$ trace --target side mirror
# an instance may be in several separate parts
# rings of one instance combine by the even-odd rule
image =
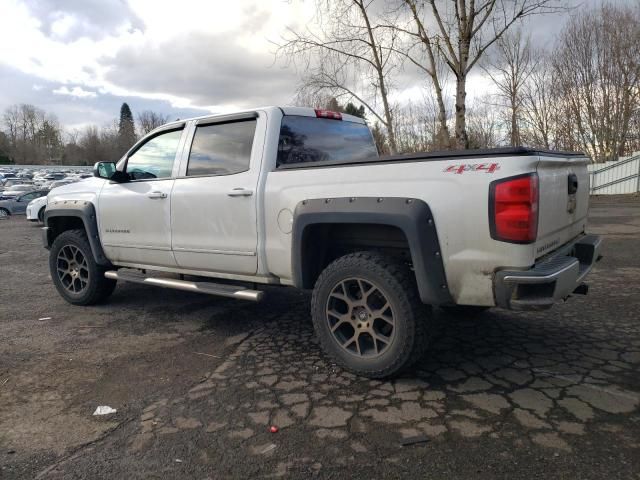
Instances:
[[[113,175],[116,171],[116,164],[113,162],[97,162],[94,166],[93,171],[93,175],[96,177],[106,179],[111,179]]]

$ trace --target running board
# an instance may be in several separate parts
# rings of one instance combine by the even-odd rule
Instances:
[[[195,282],[166,278],[150,277],[135,271],[113,271],[105,271],[105,277],[110,279],[150,285],[186,291],[233,298],[257,302],[263,300],[264,292],[243,287],[232,285],[203,282]]]

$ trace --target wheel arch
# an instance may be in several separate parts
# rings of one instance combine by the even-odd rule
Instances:
[[[43,241],[45,248],[50,248],[55,238],[65,231],[80,228],[85,230],[95,261],[98,265],[107,266],[111,266],[111,262],[107,258],[100,242],[95,207],[92,202],[84,201],[66,201],[53,202],[47,205],[44,214]]]
[[[331,232],[339,232],[337,236],[343,236],[345,231],[362,231],[361,241],[354,244],[360,250],[385,248],[384,242],[376,241],[375,236],[364,233],[368,230],[387,237],[389,241],[388,246],[402,250],[403,246],[408,250],[413,267],[421,301],[426,304],[439,305],[452,302],[446,279],[434,218],[427,203],[418,199],[390,197],[347,197],[305,200],[296,205],[292,233],[292,270],[293,282],[296,287],[306,289],[312,288],[321,271],[331,260],[330,247],[336,243]]]

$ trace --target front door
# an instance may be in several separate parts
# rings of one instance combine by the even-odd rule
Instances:
[[[100,236],[107,257],[115,263],[119,263],[171,267],[175,267],[176,263],[171,250],[171,230],[170,199],[175,180],[176,157],[183,133],[183,128],[159,132],[145,140],[127,158],[122,169],[128,176],[130,180],[121,183],[107,181],[100,193],[98,204],[98,213]]]
[[[213,123],[200,120],[196,126],[186,167],[176,180],[171,200],[172,245],[178,267],[187,269],[249,275],[255,274],[257,270],[257,218],[256,203],[261,154],[261,148],[257,148],[256,131],[263,131],[261,119],[250,117],[239,120]]]

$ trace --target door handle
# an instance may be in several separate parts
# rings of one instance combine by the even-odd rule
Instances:
[[[241,187],[237,187],[228,192],[228,196],[235,197],[245,196],[246,197],[253,195],[253,191]]]
[[[162,199],[167,198],[167,194],[163,192],[155,191],[154,192],[150,192],[148,195],[148,198],[153,199]]]

